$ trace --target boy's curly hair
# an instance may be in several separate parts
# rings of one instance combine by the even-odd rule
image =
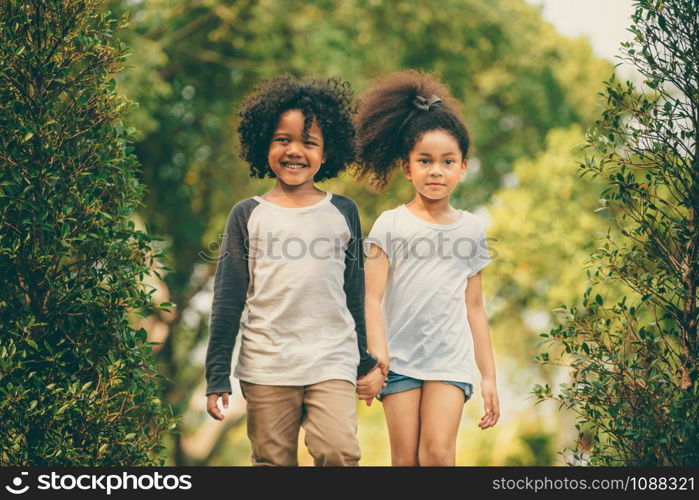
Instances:
[[[360,97],[357,118],[357,154],[359,163],[356,172],[360,178],[369,177],[372,184],[379,188],[384,188],[392,172],[399,164],[399,160],[408,158],[409,153],[424,133],[433,130],[444,130],[452,135],[457,141],[464,157],[468,155],[471,143],[470,136],[460,112],[460,104],[450,94],[449,90],[432,75],[423,71],[405,70],[376,79],[367,91]],[[430,102],[434,95],[440,102],[436,103]]]
[[[241,146],[240,157],[250,165],[250,176],[259,178],[276,177],[268,163],[268,153],[271,139],[281,114],[291,109],[298,109],[304,114],[304,133],[307,133],[315,117],[322,132],[324,144],[325,161],[313,180],[317,182],[335,177],[344,169],[355,160],[354,140],[355,130],[351,115],[355,112],[352,103],[353,92],[349,83],[338,78],[331,78],[325,81],[314,79],[299,80],[287,73],[270,80],[264,81],[256,87],[243,103],[240,112],[241,121],[238,130],[240,134]]]

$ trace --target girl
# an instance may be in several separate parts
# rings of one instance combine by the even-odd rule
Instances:
[[[366,308],[368,349],[388,372],[385,387],[373,378],[359,383],[358,393],[369,405],[375,395],[383,404],[388,426],[393,465],[454,465],[456,438],[464,402],[472,397],[474,353],[481,376],[481,389],[485,412],[479,424],[481,429],[492,427],[499,417],[495,370],[487,319],[483,305],[481,271],[489,262],[483,226],[472,212],[452,208],[448,197],[462,179],[466,169],[470,138],[455,101],[444,86],[426,72],[404,71],[389,75],[375,82],[359,102],[357,137],[360,176],[370,176],[373,184],[384,187],[392,170],[400,167],[416,189],[415,197],[407,204],[382,213],[376,221],[369,236],[366,268]]]

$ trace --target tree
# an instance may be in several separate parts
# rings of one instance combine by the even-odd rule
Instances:
[[[145,189],[136,179],[138,165],[129,142],[133,132],[122,116],[131,104],[115,92],[114,76],[125,58],[125,47],[114,35],[116,19],[102,11],[99,0],[30,2],[7,0],[0,3],[0,169],[0,333],[0,463],[6,465],[148,465],[162,463],[160,440],[163,431],[175,426],[169,409],[159,400],[160,384],[145,330],[131,328],[128,313],[148,314],[153,308],[151,293],[141,281],[152,272],[159,254],[152,248],[152,237],[136,228],[130,218]]]
[[[603,178],[607,185],[602,195],[602,209],[608,210],[615,223],[591,257],[590,284],[583,295],[582,306],[561,306],[562,323],[544,335],[556,349],[565,349],[564,362],[571,367],[571,383],[562,385],[560,394],[554,397],[550,387],[537,386],[534,391],[540,400],[554,399],[578,414],[576,460],[605,465],[699,465],[699,357],[697,335],[699,283],[699,83],[699,5],[695,2],[638,0],[630,30],[636,40],[623,44],[624,59],[636,66],[648,89],[645,93],[629,82],[622,83],[613,78],[607,83],[604,95],[608,104],[601,118],[587,136],[591,154],[581,168],[582,175]],[[619,301],[606,296],[610,285],[622,285],[627,291]],[[540,355],[542,363],[552,362],[548,352]]]

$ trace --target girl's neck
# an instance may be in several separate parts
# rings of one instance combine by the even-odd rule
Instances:
[[[436,200],[428,198],[419,193],[416,193],[415,197],[406,205],[416,212],[420,212],[436,216],[448,214],[454,210],[449,203],[449,197],[446,197]]]
[[[294,207],[299,207],[312,205],[321,199],[326,196],[326,192],[319,189],[312,182],[303,184],[298,186],[293,186],[282,183],[278,179],[276,185],[269,191],[262,196],[263,199],[270,201],[283,206]]]
[[[406,204],[406,208],[424,220],[439,224],[450,224],[458,220],[459,215],[458,211],[451,207],[449,203],[449,197],[445,197],[441,199],[436,200],[425,197],[418,193],[415,196],[410,202]]]

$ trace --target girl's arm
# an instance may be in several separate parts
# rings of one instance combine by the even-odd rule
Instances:
[[[384,321],[381,306],[387,279],[389,264],[386,254],[376,245],[372,243],[365,265],[365,307],[367,342],[368,351],[378,359],[378,369],[357,380],[357,390],[359,397],[369,406],[385,384],[385,380],[388,373],[389,360]]]
[[[474,345],[476,362],[482,377],[481,386],[481,391],[484,402],[484,409],[485,413],[478,426],[484,429],[494,426],[499,418],[499,403],[497,394],[495,366],[493,353],[487,318],[483,304],[482,289],[482,274],[478,272],[468,280],[465,298],[468,320],[472,335]]]
[[[372,244],[365,265],[365,304],[367,327],[367,343],[369,352],[379,359],[379,366],[386,376],[388,370],[389,358],[384,319],[381,305],[386,285],[389,268],[389,261],[387,256],[379,246]]]

